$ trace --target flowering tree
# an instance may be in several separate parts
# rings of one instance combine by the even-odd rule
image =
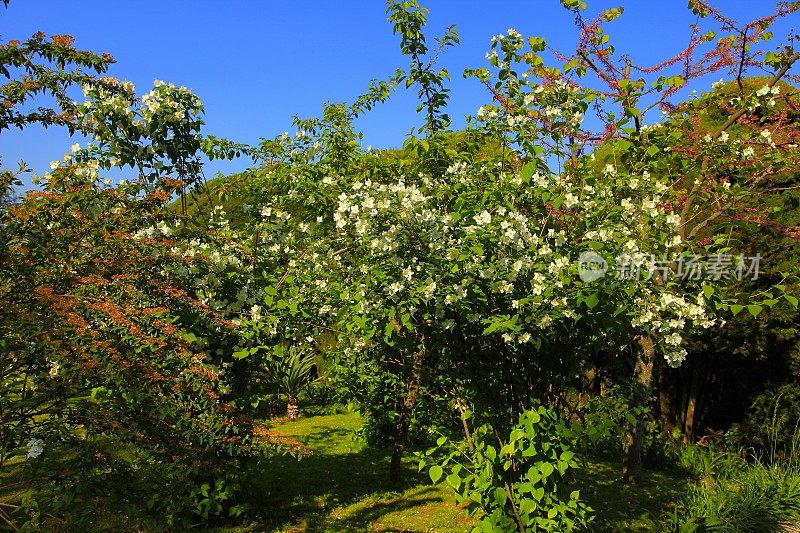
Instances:
[[[131,85],[105,81],[115,89],[87,87],[85,103],[72,105],[76,127],[95,134],[85,148],[77,144],[43,178],[43,191],[31,191],[3,212],[2,226],[13,230],[6,233],[2,258],[0,323],[3,357],[0,370],[4,393],[0,405],[0,462],[21,453],[20,446],[27,443],[27,459],[34,461],[52,460],[65,448],[72,454],[59,471],[62,481],[54,491],[42,477],[34,485],[44,513],[84,490],[90,494],[108,476],[123,475],[135,480],[128,496],[173,521],[243,511],[233,498],[237,488],[234,465],[243,458],[266,455],[277,450],[298,451],[298,444],[274,435],[233,404],[225,359],[210,351],[213,342],[223,338],[234,344],[240,336],[236,324],[217,308],[191,294],[195,289],[182,277],[201,259],[188,256],[180,246],[179,222],[167,205],[171,196],[183,188],[185,181],[162,176],[164,171],[192,178],[196,165],[200,103],[188,90],[161,83],[138,100]],[[138,170],[138,179],[114,185],[100,174],[105,168],[130,166]],[[36,525],[40,517],[33,506],[28,517]],[[171,487],[169,493],[152,492],[154,486]]]
[[[87,146],[77,145],[43,177],[44,189],[5,209],[2,300],[3,384],[12,392],[0,402],[3,454],[45,458],[54,443],[69,442],[104,464],[133,468],[103,447],[108,439],[141,450],[155,475],[168,475],[195,487],[162,507],[170,515],[188,507],[205,516],[223,511],[235,483],[224,472],[235,461],[285,443],[241,413],[258,396],[268,368],[281,368],[294,353],[325,349],[336,354],[344,389],[358,399],[369,418],[388,428],[394,449],[389,473],[397,480],[414,421],[432,405],[447,408],[446,425],[459,418],[472,459],[471,474],[450,483],[487,514],[487,528],[572,527],[585,510],[577,493],[562,496],[560,478],[573,465],[565,425],[539,402],[553,404],[598,351],[629,355],[634,371],[630,406],[637,419],[628,426],[624,445],[626,479],[639,479],[642,422],[656,356],[677,367],[686,359],[685,333],[718,325],[717,311],[758,313],[784,296],[780,284],[743,302],[721,297],[726,273],[752,274],[752,260],[722,261],[732,244],[727,231],[743,201],[770,177],[796,165],[796,131],[780,132],[779,85],[799,56],[790,48],[757,55],[772,21],[797,10],[797,4],[779,4],[774,14],[741,27],[704,2],[692,2],[691,8],[725,35],[702,33],[698,25],[686,50],[660,64],[645,68],[618,54],[602,27],[622,15],[618,8],[586,20],[582,1],[561,0],[576,16],[579,43],[572,55],[549,51],[545,41],[510,30],[492,40],[487,67],[467,71],[488,87],[493,101],[480,108],[462,137],[447,135],[448,72],[436,66],[439,53],[459,40],[451,27],[431,50],[422,32],[428,12],[415,1],[389,2],[388,14],[411,66],[385,82],[376,82],[352,105],[327,105],[320,119],[296,120],[297,131],[252,147],[200,135],[202,104],[189,90],[160,83],[139,99],[132,86],[109,79],[86,87],[84,104],[63,103],[70,111],[58,120],[93,137]],[[246,217],[234,226],[218,207],[200,222],[164,209],[168,198],[198,180],[200,148],[213,158],[249,153],[261,166],[247,185]],[[416,88],[425,123],[397,154],[363,151],[351,122],[403,83]],[[679,105],[669,102],[690,80],[729,68],[736,94],[717,90]],[[533,475],[523,446],[554,440],[559,456],[537,456]],[[135,180],[114,187],[100,173],[117,167],[135,169]],[[725,112],[711,133],[698,133],[697,121],[714,108]],[[744,74],[752,67],[771,69],[773,75],[757,87],[749,87]],[[662,121],[647,124],[658,107],[666,111]],[[718,264],[698,265],[697,257],[715,257]],[[29,119],[15,110],[5,124]]]
[[[388,12],[412,65],[408,72],[395,78],[417,88],[426,122],[399,160],[361,152],[354,146],[346,107],[338,107],[336,127],[298,121],[299,132],[268,142],[268,165],[254,187],[271,200],[253,207],[255,225],[243,231],[273,253],[284,253],[264,282],[270,291],[255,323],[273,324],[271,345],[280,346],[282,335],[315,339],[319,331],[336,330],[353,394],[359,394],[370,414],[390,413],[395,425],[393,471],[396,475],[418,399],[436,397],[470,409],[499,430],[510,429],[529,404],[531,392],[544,399],[587,364],[585,354],[597,350],[617,352],[621,345],[634,355],[635,385],[630,407],[639,414],[647,401],[654,357],[660,353],[672,367],[685,360],[684,332],[694,327],[707,328],[717,323],[716,310],[745,308],[742,303],[721,299],[718,287],[728,282],[706,268],[687,277],[686,256],[722,257],[730,241],[717,231],[764,177],[795,165],[791,140],[776,142],[769,126],[732,136],[737,125],[769,112],[781,81],[798,57],[791,49],[759,55],[756,40],[767,38],[771,22],[797,9],[780,3],[774,14],[740,27],[706,4],[694,3],[692,8],[727,34],[721,37],[695,29],[689,47],[660,65],[644,68],[618,56],[602,26],[621,15],[619,8],[585,21],[582,2],[563,2],[579,22],[579,41],[575,54],[554,54],[560,68],[546,66],[546,41],[510,31],[493,39],[488,68],[469,71],[490,89],[494,102],[481,108],[471,130],[480,139],[497,139],[507,150],[485,160],[473,147],[449,147],[444,137],[447,71],[433,69],[438,50],[430,52],[421,33],[426,11],[414,2],[391,2]],[[740,94],[730,99],[717,92],[678,106],[668,102],[689,80],[730,68]],[[625,476],[635,481],[638,477],[642,419],[628,428]],[[697,135],[694,125],[703,110],[723,102],[730,113],[710,134]],[[748,68],[760,65],[775,72],[763,85],[751,90],[741,81]],[[777,302],[781,285],[745,303],[751,314]],[[581,271],[586,259],[619,267],[601,278]],[[754,265],[742,258],[726,267],[746,275]],[[648,125],[650,111],[662,108],[668,114],[662,122]],[[586,117],[594,112],[601,121],[600,131],[590,131]],[[439,42],[440,49],[457,41],[451,29]]]

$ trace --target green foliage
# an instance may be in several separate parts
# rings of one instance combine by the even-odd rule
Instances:
[[[0,74],[8,81],[0,87],[0,131],[13,127],[22,129],[31,124],[37,123],[47,127],[52,125],[65,126],[72,132],[81,129],[75,122],[75,103],[67,94],[69,88],[76,85],[83,86],[103,87],[113,91],[117,90],[114,83],[108,83],[108,78],[97,79],[96,75],[105,73],[114,60],[107,54],[100,54],[74,49],[73,38],[67,35],[54,35],[49,38],[40,32],[22,42],[13,39],[0,44]],[[40,107],[26,110],[25,105],[39,95],[47,95],[55,100],[55,107]]]
[[[755,453],[772,462],[780,461],[793,454],[797,454],[797,447],[800,443],[800,387],[795,383],[787,383],[777,388],[765,391],[756,398],[744,417],[741,424],[733,431],[740,445],[751,448]]]
[[[577,442],[578,449],[584,453],[590,453],[595,456],[620,459],[622,451],[621,443],[623,438],[623,430],[625,423],[634,423],[639,416],[647,419],[643,437],[642,452],[643,456],[652,460],[659,460],[662,452],[662,448],[658,434],[658,427],[653,421],[648,419],[649,409],[641,407],[638,411],[629,407],[629,394],[625,394],[623,386],[611,385],[600,394],[590,397],[587,403],[579,408],[575,414],[580,420],[580,437]]]
[[[265,366],[267,384],[268,388],[272,388],[287,398],[287,416],[292,420],[296,419],[298,414],[298,397],[301,392],[312,384],[317,377],[312,374],[315,367],[315,354],[309,350],[297,345],[291,345],[281,354],[277,354],[267,359]]]
[[[728,450],[718,450],[713,445],[705,447],[697,445],[674,444],[671,450],[672,459],[677,467],[692,475],[702,484],[707,484],[716,478],[727,479],[742,471],[747,465],[742,455]]]
[[[436,39],[438,48],[433,55],[428,57],[429,51],[423,31],[429,10],[420,6],[416,0],[393,0],[388,3],[387,9],[388,19],[393,25],[393,32],[401,36],[401,52],[412,60],[408,73],[398,72],[396,79],[397,83],[405,82],[406,86],[418,85],[418,96],[420,103],[416,111],[425,111],[425,125],[421,130],[433,135],[449,126],[450,122],[449,116],[445,113],[450,91],[443,83],[450,78],[447,69],[435,67],[438,52],[459,42],[458,34],[454,26],[449,27],[444,35]]]
[[[541,406],[537,409],[524,412],[507,437],[497,435],[489,425],[479,426],[472,434],[472,445],[462,444],[441,463],[429,467],[430,478],[435,483],[443,480],[456,492],[456,502],[466,504],[470,513],[477,513],[475,532],[551,531],[564,532],[579,530],[590,522],[592,510],[583,503],[577,490],[567,493],[566,484],[570,471],[578,466],[570,444],[574,434],[554,410]],[[443,446],[448,439],[441,437],[437,445]],[[420,463],[421,470],[429,462],[423,459]],[[436,449],[427,451],[429,457]]]
[[[43,177],[44,189],[4,208],[0,287],[0,379],[0,460],[23,461],[33,474],[40,459],[64,463],[59,480],[70,486],[34,489],[25,510],[31,522],[100,492],[108,480],[131,477],[139,503],[148,483],[156,487],[143,506],[174,525],[243,513],[236,473],[241,461],[300,446],[276,437],[242,411],[257,405],[259,386],[271,385],[287,397],[289,419],[296,418],[299,392],[310,383],[314,358],[299,347],[315,344],[336,360],[343,388],[370,419],[367,431],[394,441],[395,468],[416,428],[453,430],[461,421],[468,437],[464,447],[428,470],[433,481],[444,479],[479,518],[477,531],[574,531],[590,521],[590,509],[564,484],[576,465],[572,442],[578,434],[600,447],[620,438],[620,420],[635,426],[647,413],[614,393],[589,401],[581,433],[576,433],[551,409],[532,403],[533,396],[553,402],[590,363],[590,356],[647,335],[672,367],[686,358],[683,334],[716,325],[715,311],[744,311],[760,319],[780,301],[796,306],[798,299],[774,278],[743,302],[725,291],[726,280],[677,279],[659,260],[681,253],[727,253],[733,246],[729,222],[764,177],[791,171],[797,153],[771,141],[785,114],[768,114],[777,79],[727,102],[739,117],[759,124],[731,142],[728,117],[713,135],[697,139],[694,119],[728,97],[717,93],[676,108],[663,123],[645,127],[644,109],[661,105],[689,80],[673,71],[635,80],[627,57],[617,66],[609,36],[597,25],[582,24],[581,47],[559,67],[545,66],[546,41],[511,30],[493,39],[487,67],[468,71],[491,89],[492,103],[481,108],[464,134],[446,134],[449,72],[436,66],[439,52],[459,41],[452,26],[431,50],[423,33],[428,11],[413,0],[388,3],[387,14],[411,67],[385,82],[373,82],[354,104],[326,104],[319,119],[294,119],[297,132],[263,140],[258,147],[200,135],[202,104],[188,89],[160,83],[139,99],[131,85],[113,80],[86,84],[84,104],[66,102],[33,63],[41,59],[55,63],[58,78],[68,63],[101,71],[107,60],[73,53],[69,38],[4,45],[0,63],[43,75],[38,86],[6,84],[10,113],[0,126],[59,122],[93,137],[86,147],[76,146]],[[389,96],[397,83],[416,88],[425,124],[397,152],[364,152],[352,121]],[[259,168],[213,187],[220,195],[201,217],[183,218],[165,208],[169,197],[199,182],[201,151],[211,158],[252,157]],[[628,259],[635,274],[588,279],[580,266],[586,253],[599,262]],[[69,114],[27,115],[16,110],[33,93],[47,87]],[[113,187],[99,173],[125,165],[137,170],[137,181]],[[692,47],[680,61],[682,72],[709,72]],[[753,476],[754,493],[729,489],[730,495],[756,501],[771,482]],[[704,474],[720,466],[713,459],[686,456],[687,466]],[[583,117],[592,108],[607,125],[601,135],[587,131]],[[237,204],[229,192],[247,180],[247,199]],[[755,64],[746,34],[739,40],[746,65]],[[769,59],[785,73],[798,55]],[[608,88],[580,81],[591,70]],[[469,435],[469,411],[485,423]],[[583,1],[561,2],[580,17]],[[590,154],[595,138],[606,140],[607,148]],[[606,23],[620,17],[621,9],[601,13]],[[221,205],[236,206],[235,225]],[[66,73],[65,83],[92,81]],[[793,498],[794,487],[772,499]],[[4,192],[15,176],[3,174]],[[715,518],[698,511],[707,524]]]
[[[696,487],[688,497],[685,512],[674,515],[672,527],[675,532],[763,533],[783,531],[785,526],[800,521],[800,473],[795,469],[768,466],[756,463],[708,484]]]
[[[232,384],[223,376],[228,366],[235,377],[237,366],[207,349],[207,339],[234,341],[239,336],[234,323],[187,292],[191,288],[178,273],[192,268],[192,259],[177,255],[174,245],[184,238],[175,215],[166,208],[169,197],[187,182],[162,175],[169,172],[191,181],[199,172],[197,132],[202,105],[190,91],[160,82],[139,100],[130,84],[109,79],[84,87],[87,101],[71,108],[71,121],[93,141],[83,148],[77,145],[43,177],[43,190],[32,191],[0,210],[3,244],[0,260],[0,437],[0,463],[24,461],[28,494],[5,522],[36,525],[41,517],[51,516],[72,528],[92,529],[94,509],[78,505],[100,495],[126,501],[172,525],[185,524],[243,512],[237,500],[236,469],[243,459],[291,449],[292,442],[276,443],[263,425],[246,418],[228,398]],[[99,172],[123,164],[138,169],[140,179],[112,186]]]

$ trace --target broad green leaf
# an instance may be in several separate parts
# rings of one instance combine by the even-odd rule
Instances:
[[[760,305],[752,304],[747,306],[747,310],[750,312],[753,317],[757,317],[761,312],[764,308]]]
[[[442,467],[438,465],[435,465],[430,468],[429,473],[430,478],[433,483],[437,483],[441,477],[443,473]]]

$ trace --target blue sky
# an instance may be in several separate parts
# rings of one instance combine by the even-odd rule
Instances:
[[[109,74],[135,83],[138,94],[148,91],[156,78],[191,88],[205,103],[205,133],[250,143],[290,130],[292,115],[315,116],[325,101],[351,101],[362,92],[371,78],[384,79],[406,64],[386,17],[383,0],[227,1],[194,0],[121,2],[97,1],[12,0],[8,8],[0,8],[0,40],[23,39],[36,32],[73,35],[78,48],[110,53],[116,60]],[[431,11],[428,29],[429,40],[450,24],[456,24],[462,40],[460,46],[448,50],[440,60],[453,76],[450,112],[455,128],[464,125],[463,117],[491,99],[476,79],[463,80],[462,69],[484,66],[491,36],[512,27],[526,35],[540,35],[562,51],[574,47],[576,33],[571,17],[556,0],[421,0]],[[677,52],[687,43],[692,16],[686,9],[686,0],[635,0],[621,1],[589,0],[591,12],[623,4],[626,14],[607,28],[620,49],[630,51],[635,63],[650,64]],[[32,127],[24,131],[0,132],[0,157],[5,168],[24,160],[37,172],[46,172],[49,161],[60,158],[74,141],[65,131]],[[401,91],[357,124],[365,134],[364,143],[378,147],[400,146],[408,132],[419,123],[413,92]],[[748,20],[771,11],[771,0],[718,0],[715,4],[737,19]],[[244,169],[249,162],[212,162],[206,169],[207,176]],[[780,41],[791,26],[800,31],[797,16],[777,26],[775,36]]]

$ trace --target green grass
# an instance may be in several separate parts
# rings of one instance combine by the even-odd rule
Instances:
[[[432,486],[426,474],[418,474],[413,453],[406,457],[404,482],[394,487],[388,480],[389,448],[369,447],[355,435],[362,420],[354,413],[302,417],[294,422],[276,421],[274,429],[305,443],[314,454],[299,460],[288,456],[276,457],[247,465],[240,477],[244,494],[256,515],[250,523],[218,530],[229,533],[269,532],[273,533],[424,532],[462,533],[470,531],[473,521],[454,501],[452,492],[443,484]],[[575,486],[597,515],[591,531],[649,532],[659,531],[670,513],[689,491],[690,481],[686,474],[649,471],[642,487],[628,487],[621,482],[620,467],[615,461],[589,459],[577,473]],[[100,521],[109,530],[137,530],[137,524],[147,530],[157,529],[139,510],[112,508],[110,503],[97,502]],[[0,501],[11,499],[20,488],[7,486],[19,475],[21,464],[7,464],[0,473],[0,486],[7,485],[0,495]]]
[[[313,416],[275,425],[275,430],[304,442],[315,454],[299,461],[286,457],[277,458],[251,467],[244,485],[250,488],[250,504],[265,515],[264,522],[228,531],[265,531],[291,533],[310,532],[469,532],[473,521],[462,509],[454,504],[452,492],[445,485],[431,486],[426,476],[417,474],[413,457],[407,457],[406,481],[399,487],[390,486],[387,477],[390,449],[369,448],[354,435],[362,422],[355,413],[322,416]],[[648,472],[646,481],[641,487],[629,487],[621,482],[620,465],[611,461],[589,460],[576,476],[576,487],[597,513],[592,531],[617,531],[646,532],[657,531],[687,491],[690,482],[683,474],[654,471]]]
[[[686,476],[676,472],[646,471],[644,482],[638,486],[630,486],[621,482],[621,467],[617,462],[593,460],[585,461],[584,466],[576,475],[576,489],[581,490],[581,495],[595,511],[595,519],[591,530],[601,532],[648,532],[659,531],[669,516],[680,503],[689,489],[690,481]]]
[[[424,476],[416,472],[413,457],[407,457],[405,480],[400,486],[390,485],[387,474],[391,449],[368,447],[355,436],[362,420],[353,413],[303,418],[277,425],[275,430],[304,442],[314,454],[298,461],[289,457],[280,457],[252,466],[243,484],[250,488],[250,505],[264,513],[265,522],[247,529],[255,531],[308,532],[445,532],[468,531],[473,520],[454,504],[450,492],[442,486],[431,486]]]

